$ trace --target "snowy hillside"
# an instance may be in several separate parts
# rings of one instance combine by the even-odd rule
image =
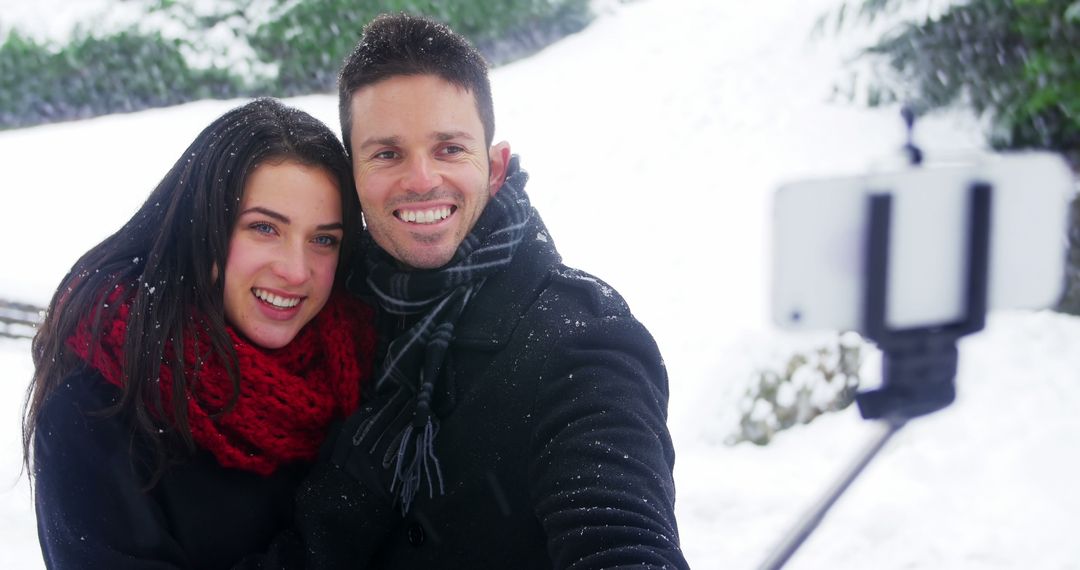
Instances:
[[[605,2],[604,14],[588,28],[532,57],[493,72],[498,138],[509,140],[531,176],[529,192],[568,263],[599,275],[620,290],[657,338],[672,378],[670,419],[677,455],[678,515],[684,546],[693,568],[755,568],[778,539],[853,458],[877,429],[850,409],[783,433],[769,447],[723,445],[737,418],[737,398],[756,370],[780,366],[795,349],[815,346],[830,337],[778,334],[766,318],[769,194],[778,183],[812,175],[852,173],[896,150],[903,140],[896,109],[871,111],[827,102],[850,46],[807,39],[815,19],[835,1],[640,0],[627,3]],[[1006,313],[993,316],[986,331],[962,344],[958,402],[939,414],[914,422],[893,440],[790,564],[791,569],[1010,568],[1080,569],[1080,542],[1073,536],[1080,510],[1080,413],[1080,319],[1047,313]],[[199,102],[180,107],[0,133],[0,187],[6,216],[0,227],[0,297],[44,304],[74,258],[124,222],[200,129],[237,102]],[[41,568],[27,479],[20,477],[19,412],[30,370],[29,342],[0,341],[0,568]],[[929,153],[978,147],[975,123],[958,115],[925,121],[916,134]],[[336,98],[312,95],[289,101],[336,126]]]

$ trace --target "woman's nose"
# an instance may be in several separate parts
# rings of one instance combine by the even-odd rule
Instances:
[[[297,285],[305,282],[309,274],[307,261],[305,252],[302,245],[292,245],[281,249],[279,256],[273,265],[273,269],[275,273],[290,285]]]

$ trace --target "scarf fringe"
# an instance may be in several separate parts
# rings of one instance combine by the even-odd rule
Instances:
[[[400,265],[367,235],[364,244],[366,276],[363,281],[350,278],[350,283],[360,295],[374,297],[383,310],[392,315],[419,315],[419,320],[389,343],[375,388],[376,394],[387,394],[396,386],[403,399],[402,413],[411,414],[411,422],[399,432],[397,419],[380,431],[372,431],[368,425],[354,435],[354,445],[369,437],[375,438],[372,449],[378,448],[385,432],[398,434],[387,446],[383,455],[383,467],[392,470],[391,494],[398,494],[403,514],[408,511],[422,486],[426,485],[431,499],[435,492],[444,493],[443,473],[434,449],[434,441],[439,429],[439,420],[432,408],[434,387],[447,363],[447,355],[456,325],[474,293],[479,290],[488,276],[508,266],[522,241],[533,211],[523,188],[528,178],[515,155],[510,162],[506,179],[500,190],[487,204],[475,225],[461,243],[447,266],[435,271],[402,271]]]
[[[391,493],[397,492],[403,515],[407,513],[422,482],[426,482],[430,498],[434,497],[436,482],[440,495],[445,493],[443,476],[439,462],[434,452],[434,441],[438,431],[438,424],[429,417],[425,425],[418,432],[411,424],[407,426],[401,435],[395,460],[394,475],[391,485]]]

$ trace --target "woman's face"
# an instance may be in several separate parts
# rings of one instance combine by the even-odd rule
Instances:
[[[256,345],[270,349],[283,347],[293,340],[298,333],[324,306],[332,290],[343,234],[341,204],[338,185],[332,176],[322,168],[286,161],[261,164],[248,176],[230,241],[224,277],[224,301],[226,320],[239,332]]]

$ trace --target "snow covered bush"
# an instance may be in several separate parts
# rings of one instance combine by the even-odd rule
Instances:
[[[739,402],[741,417],[738,431],[730,436],[725,443],[733,445],[746,441],[759,445],[767,445],[776,433],[796,425],[805,424],[822,414],[844,409],[851,405],[860,382],[859,372],[863,361],[863,341],[856,333],[845,333],[838,336],[836,345],[823,346],[807,353],[797,353],[790,357],[782,371],[764,370],[758,373]]]

